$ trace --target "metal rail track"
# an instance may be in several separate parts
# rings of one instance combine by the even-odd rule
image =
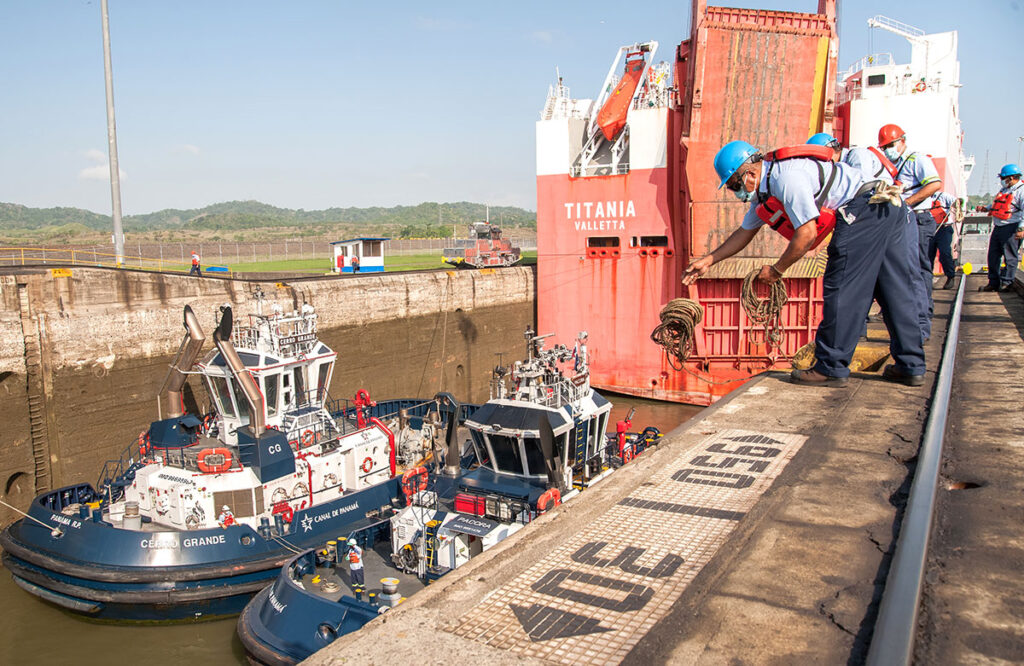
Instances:
[[[917,628],[917,620],[938,482],[959,333],[962,307],[967,278],[962,276],[952,309],[937,379],[919,453],[917,466],[895,552],[887,579],[866,662],[870,666],[911,663]]]

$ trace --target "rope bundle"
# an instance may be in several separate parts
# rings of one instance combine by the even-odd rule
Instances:
[[[780,279],[771,285],[769,295],[766,299],[762,299],[757,295],[754,283],[760,269],[755,269],[748,274],[744,280],[741,290],[741,303],[750,321],[757,326],[762,326],[765,331],[765,341],[768,348],[780,348],[785,335],[785,330],[781,322],[781,312],[788,300],[787,290]]]
[[[651,339],[664,349],[670,365],[676,370],[682,370],[686,361],[693,349],[695,327],[702,321],[704,313],[700,304],[695,301],[684,298],[677,298],[665,305],[660,314],[661,323],[651,332]]]

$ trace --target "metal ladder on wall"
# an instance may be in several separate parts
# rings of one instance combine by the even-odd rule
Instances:
[[[25,359],[27,383],[27,398],[30,421],[30,433],[34,466],[34,476],[35,492],[39,494],[50,489],[51,473],[49,455],[48,429],[45,408],[46,404],[42,367],[42,360],[39,336],[38,323],[32,319],[27,285],[18,284],[20,315],[25,351]]]

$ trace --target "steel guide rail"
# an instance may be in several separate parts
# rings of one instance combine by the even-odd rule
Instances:
[[[870,666],[911,663],[916,630],[920,596],[926,562],[947,418],[959,332],[962,307],[967,278],[962,276],[950,318],[932,401],[918,456],[918,462],[895,552],[887,579],[866,662]]]

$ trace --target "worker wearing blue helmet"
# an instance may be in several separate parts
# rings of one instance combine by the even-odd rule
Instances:
[[[804,156],[783,157],[782,148],[766,157],[749,143],[736,140],[725,145],[714,158],[714,167],[720,179],[720,188],[725,187],[739,200],[751,204],[741,224],[714,252],[692,260],[682,276],[683,284],[692,284],[715,264],[743,250],[766,223],[760,207],[774,199],[782,204],[782,214],[794,228],[788,245],[776,264],[763,266],[756,279],[769,284],[780,281],[785,271],[809,251],[818,237],[818,217],[834,213],[836,221],[828,249],[828,261],[825,268],[823,317],[816,334],[815,365],[807,370],[792,370],[791,380],[798,384],[841,387],[848,383],[849,366],[873,296],[879,299],[890,336],[890,348],[894,362],[882,375],[887,379],[916,387],[924,383],[925,359],[916,313],[900,306],[913,298],[909,289],[912,269],[906,251],[910,230],[904,211],[888,203],[868,204],[879,183],[875,181],[865,182],[861,172],[848,165]],[[791,156],[800,152],[787,149]]]
[[[993,203],[988,209],[994,223],[988,246],[988,284],[982,287],[980,291],[1005,291],[1011,289],[1016,269],[1018,265],[1021,241],[1024,240],[1024,186],[1021,169],[1016,163],[1003,165],[999,173],[1002,187],[995,197]],[[1006,263],[1001,268],[1000,261]]]
[[[882,152],[873,147],[855,147],[843,148],[838,140],[829,133],[818,133],[813,135],[807,140],[808,144],[828,147],[834,149],[834,160],[843,162],[861,171],[866,181],[873,180],[879,180],[887,184],[892,184],[895,172],[895,167],[885,156]]]

